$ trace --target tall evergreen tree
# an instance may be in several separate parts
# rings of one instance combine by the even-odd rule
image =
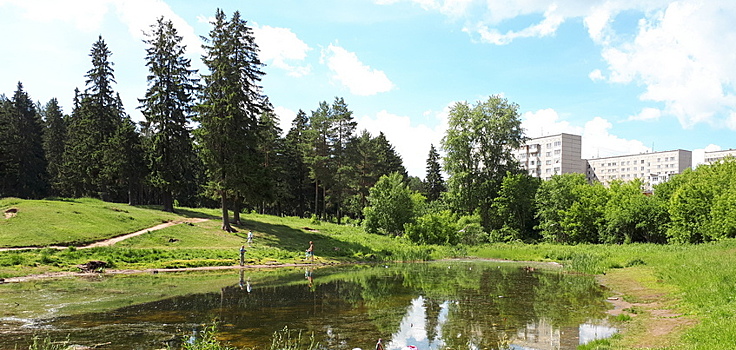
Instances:
[[[289,195],[286,199],[288,204],[287,206],[290,214],[303,217],[305,213],[311,206],[309,205],[311,190],[309,178],[309,170],[304,161],[304,156],[307,145],[306,132],[309,125],[309,118],[303,110],[299,110],[297,113],[285,138],[284,152],[283,159],[286,185]]]
[[[126,196],[130,197],[130,179],[125,176],[133,162],[117,158],[135,154],[129,143],[121,143],[125,137],[117,137],[113,139],[114,135],[129,131],[129,117],[125,113],[120,99],[112,87],[115,82],[113,64],[109,59],[112,54],[101,35],[91,48],[92,68],[87,73],[86,87],[84,93],[75,93],[75,105],[67,128],[68,133],[64,153],[64,190],[66,195],[78,197],[83,196],[97,197],[105,200],[124,201]]]
[[[182,44],[183,39],[174,27],[172,21],[159,17],[144,41],[149,46],[146,50],[147,65],[149,69],[148,88],[144,99],[140,99],[140,108],[146,120],[146,133],[148,138],[147,151],[147,165],[150,170],[149,179],[151,185],[160,191],[164,211],[173,211],[174,199],[186,190],[194,180],[193,169],[194,154],[191,134],[188,125],[191,117],[197,80],[193,76],[197,71],[191,69],[191,60],[184,57],[186,46]]]
[[[331,139],[329,142],[331,146],[330,158],[334,176],[331,191],[334,197],[333,204],[335,207],[335,213],[339,224],[341,222],[343,202],[351,193],[351,183],[355,176],[355,168],[351,162],[347,152],[348,147],[355,139],[355,129],[357,125],[352,116],[353,112],[349,110],[343,98],[336,97],[332,105],[330,112],[330,131],[329,135]]]
[[[45,127],[43,146],[47,162],[47,172],[49,177],[50,189],[52,195],[60,195],[61,193],[63,158],[66,136],[66,120],[56,98],[52,98],[45,106],[43,112]]]
[[[378,136],[374,138],[373,142],[376,149],[378,169],[377,168],[378,177],[385,175],[389,175],[396,172],[403,176],[405,180],[408,175],[403,163],[401,156],[396,152],[394,148],[382,132],[379,132]]]
[[[207,43],[203,47],[207,53],[202,58],[210,73],[203,76],[204,84],[201,95],[201,103],[195,108],[199,113],[195,120],[201,124],[196,133],[202,148],[201,153],[208,170],[209,188],[221,199],[222,215],[222,229],[230,232],[234,231],[230,224],[228,214],[228,193],[247,193],[254,183],[254,177],[259,175],[258,167],[260,162],[257,146],[258,117],[267,109],[259,84],[263,73],[260,69],[263,65],[258,58],[258,47],[254,39],[251,28],[240,17],[239,11],[234,13],[232,19],[228,21],[223,11],[218,9],[208,38],[204,38]]]
[[[428,155],[426,171],[425,186],[428,201],[434,201],[440,198],[441,193],[445,192],[446,190],[445,184],[441,172],[441,167],[439,163],[439,155],[433,144],[432,144]]]
[[[43,148],[43,124],[41,118],[28,94],[23,89],[22,83],[18,82],[16,90],[12,99],[5,103],[3,122],[8,124],[4,126],[4,145],[2,152],[6,154],[2,158],[4,178],[0,196],[13,196],[34,199],[43,198],[48,192],[48,182],[46,168],[46,161]]]
[[[0,197],[10,196],[8,190],[13,188],[12,180],[16,178],[13,174],[16,166],[13,161],[11,153],[8,151],[12,142],[11,138],[14,133],[12,129],[11,116],[11,102],[3,93],[0,97],[0,181]]]
[[[330,107],[326,101],[322,101],[317,109],[312,111],[309,123],[309,128],[306,132],[306,146],[304,159],[309,169],[309,175],[313,182],[314,186],[314,214],[324,219],[326,209],[325,200],[326,189],[330,184],[332,177],[331,171],[329,167],[330,163],[330,147],[329,143],[330,135],[330,122],[329,118],[330,112]],[[322,204],[320,207],[320,189],[322,189]]]

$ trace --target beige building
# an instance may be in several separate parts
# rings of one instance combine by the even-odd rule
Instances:
[[[678,149],[669,151],[651,153],[647,153],[592,159],[587,159],[587,166],[586,175],[589,181],[598,181],[606,185],[610,184],[614,180],[630,181],[636,179],[641,179],[647,184],[651,186],[668,180],[672,175],[681,173],[692,165],[692,151]]]
[[[705,152],[704,155],[705,155],[704,160],[706,164],[711,164],[721,160],[728,156],[736,158],[736,149],[730,149],[728,150],[715,151],[709,152]]]
[[[580,135],[562,133],[562,134],[553,135],[530,139],[521,147],[514,152],[514,155],[520,163],[522,168],[526,170],[531,176],[538,177],[546,180],[551,178],[553,174],[577,173],[585,173],[585,163],[581,157],[581,150],[582,144]]]

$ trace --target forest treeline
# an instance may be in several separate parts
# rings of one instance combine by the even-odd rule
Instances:
[[[246,210],[363,225],[368,232],[406,237],[418,243],[456,244],[506,241],[578,243],[677,242],[695,243],[736,236],[736,164],[731,160],[687,171],[645,193],[643,182],[621,182],[605,187],[598,183],[588,183],[582,174],[557,175],[547,182],[528,176],[510,153],[526,140],[520,121],[519,106],[495,94],[484,101],[455,103],[450,109],[447,132],[440,146],[444,156],[432,145],[428,154],[425,180],[407,175],[402,159],[384,135],[359,131],[344,97],[321,102],[309,113],[300,109],[285,134],[260,83],[264,74],[252,30],[237,11],[229,18],[219,9],[203,44],[205,72],[193,71],[181,38],[171,21],[160,17],[147,33],[145,53],[148,88],[137,107],[145,118],[136,125],[126,112],[117,92],[111,52],[101,35],[90,50],[91,65],[83,90],[76,89],[70,114],[65,114],[56,98],[45,104],[34,103],[20,81],[12,97],[0,96],[0,197],[40,198],[51,197],[90,197],[133,204],[160,204],[168,212],[179,206],[223,208],[223,230],[232,231],[228,212],[234,213],[231,221],[239,223],[239,213]]]

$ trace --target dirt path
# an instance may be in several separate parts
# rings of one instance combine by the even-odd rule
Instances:
[[[149,273],[153,274],[169,272],[204,271],[227,270],[243,269],[266,268],[295,267],[324,266],[335,265],[338,263],[308,263],[303,263],[264,264],[256,265],[247,265],[243,266],[237,265],[182,268],[160,269],[150,269],[136,270],[132,269],[118,270],[105,270],[101,273],[93,272],[58,272],[24,276],[17,277],[5,278],[1,283],[19,283],[50,278],[95,276],[106,275],[131,274]]]
[[[202,218],[190,218],[190,219],[171,221],[167,222],[131,233],[96,242],[85,246],[76,247],[79,249],[84,249],[97,247],[110,246],[115,244],[121,241],[153,231],[159,230],[171,226],[184,223],[199,223],[209,220]],[[63,246],[49,246],[47,247],[24,247],[4,248],[0,248],[0,251],[29,250],[49,248],[58,249],[66,249],[69,247]]]
[[[695,319],[682,314],[677,307],[677,301],[671,294],[672,290],[663,285],[647,270],[630,268],[610,271],[607,275],[599,276],[599,282],[616,292],[608,300],[614,307],[607,312],[614,316],[625,314],[633,319],[624,326],[625,337],[621,340],[626,348],[656,348],[676,345],[684,331],[692,327],[697,323]]]

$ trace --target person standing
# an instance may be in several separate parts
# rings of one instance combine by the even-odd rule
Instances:
[[[251,230],[250,229],[247,235],[247,242],[249,245],[249,247],[252,243],[253,239],[253,234]]]
[[[313,262],[314,260],[314,246],[312,241],[309,242],[310,245],[308,249],[306,251],[306,257],[308,260],[310,257]]]
[[[246,250],[243,244],[240,249],[240,266],[244,266],[244,259]]]

